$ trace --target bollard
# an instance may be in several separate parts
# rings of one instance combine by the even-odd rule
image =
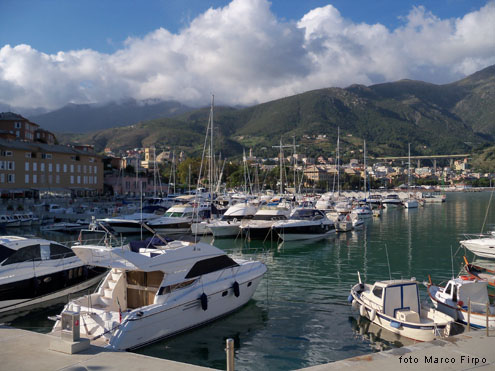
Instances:
[[[487,302],[486,305],[486,334],[488,338],[489,335],[489,302]]]
[[[468,314],[467,327],[468,325],[467,329],[468,333],[470,330],[470,324],[471,308],[471,301],[469,296],[468,299]]]
[[[230,338],[226,340],[226,348],[225,348],[227,359],[227,371],[234,371],[234,340]]]

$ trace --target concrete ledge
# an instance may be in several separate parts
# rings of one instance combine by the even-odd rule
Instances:
[[[72,342],[53,337],[52,341],[51,339],[49,350],[55,351],[67,354],[73,354],[82,352],[90,347],[90,343],[89,339],[83,338],[76,342]]]

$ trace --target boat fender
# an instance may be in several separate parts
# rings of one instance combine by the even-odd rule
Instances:
[[[351,303],[351,305],[353,301],[353,297],[352,294],[349,294],[348,299],[348,303]]]
[[[201,308],[205,311],[207,310],[208,306],[208,298],[206,294],[204,292],[200,297],[201,304]]]
[[[240,293],[239,283],[236,280],[233,284],[233,289],[235,297],[239,297]]]
[[[367,313],[366,309],[364,305],[361,305],[359,311],[360,315],[363,317],[365,317]]]
[[[234,218],[233,221],[235,224],[237,222],[237,218]]]
[[[369,321],[374,321],[374,320],[376,316],[376,310],[374,309],[372,309],[370,313],[369,319],[371,320]]]
[[[353,300],[352,305],[352,306],[354,309],[358,309],[359,305],[359,304],[357,300]]]
[[[458,301],[458,306],[462,308],[464,304],[465,303],[461,300]]]

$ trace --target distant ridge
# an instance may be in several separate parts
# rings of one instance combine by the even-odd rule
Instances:
[[[251,148],[262,155],[275,154],[271,146],[281,140],[291,143],[294,136],[306,154],[330,153],[335,150],[337,128],[340,127],[343,150],[348,152],[350,157],[367,140],[369,155],[404,155],[407,151],[407,144],[412,143],[412,154],[445,154],[466,153],[493,143],[495,136],[495,66],[491,66],[454,83],[438,85],[420,81],[405,80],[368,86],[352,85],[347,88],[329,88],[319,89],[245,108],[215,107],[216,147],[224,156],[241,155],[243,148]],[[74,115],[72,120],[87,129],[116,122],[120,125],[133,124],[133,126],[95,131],[84,134],[58,136],[61,141],[79,141],[95,144],[98,151],[108,146],[115,150],[152,145],[173,148],[193,153],[201,151],[209,109],[190,109],[177,103],[163,106],[164,114],[157,108],[155,118],[147,121],[142,117],[133,121],[136,113],[131,110],[140,110],[136,103],[128,105],[129,111],[110,105],[100,109],[91,106],[92,114],[101,113],[101,117],[87,116],[79,120],[76,108],[66,108],[64,112],[70,110]],[[50,130],[68,132],[72,126],[63,124],[58,130],[47,124],[55,121],[52,113],[30,118]]]
[[[57,110],[39,115],[33,115],[27,116],[30,120],[40,125],[44,128],[51,131],[65,133],[83,133],[115,127],[126,126],[140,121],[153,119],[161,117],[172,117],[192,109],[176,101],[160,101],[156,100],[138,101],[132,99],[128,99],[120,102],[111,102],[103,105],[99,104],[69,104]]]

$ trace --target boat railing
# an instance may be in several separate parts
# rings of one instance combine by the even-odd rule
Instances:
[[[489,233],[478,233],[468,234],[466,233],[462,234],[466,240],[472,239],[491,238],[495,238],[495,237],[491,232]]]

